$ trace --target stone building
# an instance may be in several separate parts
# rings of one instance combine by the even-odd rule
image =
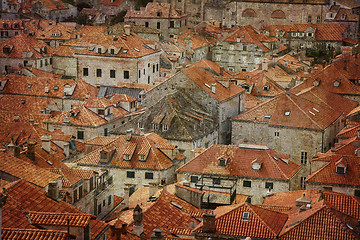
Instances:
[[[3,41],[13,37],[18,34],[22,33],[25,31],[24,27],[23,20],[17,19],[7,19],[4,18],[0,19],[0,41]]]
[[[103,138],[96,138],[86,142],[86,155],[75,162],[78,166],[99,171],[100,170],[107,170],[110,175],[114,176],[112,190],[114,194],[121,194],[126,192],[131,194],[137,189],[145,185],[163,185],[175,182],[175,171],[184,160],[182,156],[177,153],[177,146],[167,143],[167,141],[156,134],[135,135],[130,132],[126,135],[121,135],[115,138],[111,138],[110,141],[104,141]]]
[[[263,145],[249,144],[239,144],[238,146],[232,145],[214,145],[204,151],[177,170],[177,175],[178,181],[189,180],[191,187],[195,187],[200,189],[213,190],[228,192],[232,194],[240,193],[249,196],[248,201],[255,204],[261,204],[265,196],[270,192],[275,192],[288,191],[295,188],[294,182],[294,178],[300,169],[300,165],[294,163],[288,160],[290,155],[276,152]]]
[[[162,36],[166,39],[171,38],[179,34],[185,30],[187,26],[187,14],[177,9],[169,3],[149,2],[145,8],[145,9],[138,11],[128,11],[125,16],[124,19],[125,22],[132,22],[136,24],[155,29],[161,30]]]
[[[234,118],[232,124],[232,144],[245,141],[265,144],[273,149],[277,151],[285,152],[290,154],[290,159],[296,163],[301,165],[302,169],[298,176],[297,182],[293,188],[305,188],[305,178],[309,175],[311,167],[309,160],[319,152],[325,152],[333,146],[336,135],[344,126],[344,115],[358,104],[357,103],[328,92],[317,89],[304,91],[300,94],[284,93],[245,112]]]
[[[128,122],[116,129],[111,131],[112,134],[125,134],[127,130],[132,129],[136,132],[144,132],[145,133],[154,132],[163,138],[168,140],[169,144],[174,144],[178,146],[178,151],[189,159],[192,151],[195,147],[206,148],[217,142],[218,136],[218,128],[217,123],[205,109],[184,92],[180,90],[175,93],[166,96],[154,105],[148,108],[144,111],[131,118]]]
[[[145,40],[135,34],[130,32],[130,26],[128,26],[124,35],[117,35],[113,36],[99,31],[97,36],[87,32],[93,29],[89,28],[81,33],[74,33],[79,37],[62,45],[70,46],[77,51],[74,55],[77,61],[77,71],[78,77],[93,85],[112,85],[116,86],[119,82],[149,84],[153,84],[159,76],[161,50],[153,48],[146,44]]]
[[[147,106],[151,106],[160,100],[165,96],[173,93],[181,89],[188,94],[205,109],[218,124],[219,125],[218,134],[219,132],[218,143],[230,143],[231,128],[230,119],[243,111],[244,111],[245,95],[245,90],[242,88],[229,82],[231,81],[220,82],[224,77],[214,71],[209,67],[201,67],[193,66],[178,73],[164,82],[147,92],[142,100],[142,105]]]
[[[328,1],[324,0],[291,1],[293,0],[283,1],[279,0],[257,1],[242,0],[240,1],[229,1],[224,8],[218,10],[218,14],[213,15],[216,16],[223,17],[220,19],[216,19],[222,22],[224,26],[231,27],[238,25],[251,25],[257,28],[261,28],[268,25],[291,24],[299,23],[303,24],[308,23],[323,23],[325,19],[325,15],[328,10]]]
[[[285,47],[280,44],[278,38],[274,37],[270,37],[263,34],[258,33],[254,27],[248,25],[241,27],[235,26],[232,32],[226,37],[217,42],[215,46],[212,49],[212,61],[216,62],[225,67],[229,70],[237,73],[241,71],[250,71],[257,68],[261,61],[262,57],[277,54],[286,49]]]
[[[37,40],[33,37],[26,35],[25,33],[19,34],[5,41],[0,42],[0,69],[1,73],[9,73],[18,69],[25,66],[29,66],[43,70],[48,71],[52,71],[52,62],[53,48],[49,46],[45,43]]]

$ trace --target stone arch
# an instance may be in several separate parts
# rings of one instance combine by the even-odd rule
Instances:
[[[278,9],[279,10],[275,10],[271,15],[271,18],[284,19],[286,19],[286,15],[282,10]]]
[[[242,13],[242,17],[256,17],[257,14],[256,13],[253,9],[249,8],[247,9],[245,9]]]

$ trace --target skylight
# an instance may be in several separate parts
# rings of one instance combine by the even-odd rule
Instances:
[[[285,111],[284,115],[287,116],[289,116],[291,112],[292,111]]]
[[[317,115],[309,110],[308,112],[313,115],[315,115],[313,116]]]
[[[128,51],[128,49],[124,49],[122,52],[122,54],[126,54]]]
[[[242,219],[240,220],[245,221],[249,221],[250,219],[250,212],[244,211],[242,217]]]
[[[319,113],[320,111],[313,107],[312,109],[317,112]]]
[[[271,115],[265,115],[264,118],[266,119],[270,119],[271,117]]]
[[[134,48],[135,51],[140,52],[140,50],[136,48]]]
[[[89,51],[92,51],[96,48],[93,46],[89,48]]]

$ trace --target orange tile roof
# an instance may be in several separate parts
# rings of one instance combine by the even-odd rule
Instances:
[[[72,35],[71,34],[75,29],[75,28],[63,25],[62,24],[52,20],[42,19],[35,19],[33,20],[28,20],[24,22],[24,24],[28,34],[32,34],[36,39],[41,40],[70,40]]]
[[[322,200],[323,198],[325,204],[333,209],[334,209],[350,216],[357,219],[360,219],[360,198],[352,195],[349,195],[335,192],[326,190],[322,193]]]
[[[237,42],[239,38],[241,43],[254,43],[264,51],[267,52],[270,50],[262,43],[265,42],[274,42],[278,41],[278,39],[274,37],[270,37],[263,34],[259,34],[256,30],[255,28],[250,25],[245,26],[241,27],[237,26],[233,29],[237,29],[222,41],[231,42]]]
[[[288,217],[286,214],[280,213],[273,211],[268,210],[263,208],[246,203],[244,203],[229,211],[220,215],[216,216],[215,222],[216,228],[216,234],[227,235],[239,237],[247,237],[263,239],[276,239],[286,221]],[[242,220],[243,214],[245,212],[250,212],[250,217],[248,221]],[[201,233],[203,229],[203,223],[193,231]]]
[[[29,58],[33,58],[35,59],[47,57],[51,56],[54,50],[52,47],[43,42],[39,41],[32,37],[31,37],[26,34],[19,34],[7,40],[0,42],[0,57],[5,58],[24,58],[23,56],[23,52],[27,52],[31,53]],[[4,52],[4,48],[5,46],[10,47],[11,50],[9,54],[5,53]],[[44,51],[40,51],[40,49],[46,50]]]
[[[299,213],[290,215],[282,231],[279,236],[279,239],[285,240],[298,239],[342,239],[359,239],[360,237],[359,233],[353,230],[357,223],[357,221],[348,216],[341,213],[333,210],[325,205],[323,205],[323,202],[319,202],[310,209]]]
[[[35,4],[36,2],[40,2],[45,6],[46,6],[47,9],[52,10],[64,9],[68,9],[68,7],[60,0],[35,0],[37,1],[33,1],[32,4]]]
[[[342,130],[337,134],[337,138],[352,138],[357,136],[358,132],[359,130],[360,132],[360,125],[358,125],[348,128],[346,128]]]
[[[121,135],[114,141],[109,144],[99,148],[93,151],[76,161],[79,165],[83,164],[98,165],[100,161],[100,151],[105,150],[112,151],[115,145],[117,149],[109,165],[112,166],[122,167],[141,168],[160,169],[164,169],[169,167],[173,165],[173,163],[157,146],[155,141],[146,134],[144,136],[140,136],[132,135],[130,141],[126,141],[127,137],[126,135]],[[148,155],[145,161],[139,161],[139,156],[140,150],[146,146],[150,146],[151,147]],[[132,153],[132,158],[128,161],[123,159],[125,153],[129,154]],[[129,152],[130,147],[132,147],[132,151]]]
[[[222,66],[219,64],[212,61],[205,59],[203,59],[199,61],[188,66],[189,67],[193,67],[206,68],[210,69],[214,71],[218,74],[222,75],[226,77],[230,77],[232,76],[232,72],[226,69]]]
[[[317,158],[310,160],[313,162],[318,161],[329,162],[306,178],[306,182],[311,183],[326,184],[326,185],[330,184],[353,186],[360,186],[359,171],[360,173],[360,157],[355,156],[351,156],[341,155],[336,154],[334,155],[326,156]],[[336,164],[339,160],[343,160],[347,162],[346,174],[336,174]]]
[[[68,235],[66,231],[47,230],[35,229],[23,229],[7,228],[3,228],[2,231],[2,239],[5,240],[23,239],[32,240],[44,239],[61,240],[66,240],[68,239]]]
[[[276,96],[286,91],[285,90],[285,89],[278,84],[273,80],[267,76],[266,72],[262,71],[258,73],[251,76],[247,79],[246,78],[245,83],[249,86],[253,86],[251,93],[251,94],[255,96],[272,97]],[[243,85],[244,83],[240,84]]]
[[[299,127],[309,129],[317,129],[321,130],[325,129],[338,119],[342,114],[342,113],[321,104],[310,101],[302,96],[297,96],[291,93],[287,94],[284,93],[245,112],[234,118],[234,120],[247,121],[256,121],[267,122],[272,125],[291,127]],[[285,112],[290,112],[286,116]]]
[[[24,215],[24,211],[31,212],[65,213],[76,213],[80,215],[85,214],[73,206],[63,201],[58,202],[47,197],[45,191],[28,182],[21,180],[11,183],[5,186],[5,191],[6,195],[10,195],[12,197],[8,197],[5,205],[2,209],[3,219],[3,228],[10,228],[35,229],[35,227],[29,223]],[[95,219],[90,222],[91,239],[96,239],[100,233],[107,229],[107,224],[97,219]],[[21,204],[21,209],[18,205]],[[3,190],[0,191],[2,194]]]
[[[65,188],[70,188],[80,182],[82,179],[81,177],[74,173],[73,169],[68,168],[66,169],[60,169],[50,168],[48,170],[61,176],[62,186]]]
[[[278,153],[273,150],[247,149],[237,147],[239,146],[229,145],[213,145],[205,151],[177,170],[179,172],[188,172],[202,174],[215,174],[231,176],[274,179],[279,179],[288,180],[293,177],[296,172],[300,169],[300,166],[290,161],[286,162],[282,160]],[[259,157],[263,162],[260,170],[252,170],[252,162]],[[230,158],[226,166],[219,166],[219,158],[224,155]]]
[[[51,182],[59,179],[60,175],[53,173],[29,163],[23,161],[15,157],[9,155],[3,152],[0,152],[0,156],[1,160],[0,163],[0,167],[1,171],[5,173],[13,176],[19,179],[23,179],[32,183],[42,188],[44,188]]]
[[[86,141],[85,144],[88,145],[93,145],[102,146],[107,145],[116,140],[118,138],[116,137],[109,137],[103,136],[99,136],[97,137],[96,137]]]
[[[30,211],[29,214],[31,220],[33,224],[40,225],[62,226],[79,227],[85,228],[90,222],[92,216],[88,214],[70,213],[60,213],[38,212],[34,212]]]
[[[225,87],[221,84],[215,79],[215,75],[205,69],[197,67],[191,67],[193,68],[189,68],[182,71],[186,76],[192,80],[210,95],[216,99],[220,102],[221,102],[239,94],[245,91],[245,89],[230,83],[228,88]],[[211,88],[213,83],[217,84],[216,85],[215,94],[213,93]]]
[[[192,50],[196,50],[197,49],[215,44],[216,40],[213,38],[208,38],[204,36],[194,33],[189,33],[191,34],[187,34],[179,35],[177,38],[177,43],[185,47],[189,44]]]
[[[125,94],[114,94],[109,96],[105,97],[108,99],[109,99],[112,104],[118,104],[120,102],[133,102],[137,100],[133,97]]]

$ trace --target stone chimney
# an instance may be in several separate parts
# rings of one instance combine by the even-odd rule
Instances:
[[[296,206],[300,207],[299,208],[299,211],[303,211],[309,209],[310,209],[311,203],[312,202],[311,199],[307,198],[305,194],[305,192],[304,192],[302,197],[296,200]]]
[[[46,135],[48,134],[41,136],[42,146],[43,149],[49,153],[51,152],[51,139],[52,139],[51,135]]]
[[[126,187],[124,189],[124,194],[123,207],[126,208],[124,209],[129,208],[129,189],[130,188]]]
[[[154,232],[151,236],[151,240],[163,240],[165,235],[165,234],[162,233],[163,230],[161,229],[153,229],[153,233]]]
[[[33,161],[35,161],[35,150],[36,142],[32,140],[30,140],[29,142],[28,140],[27,146],[28,150],[27,148],[27,152],[26,154],[29,159]]]
[[[8,154],[15,157],[19,157],[20,153],[20,148],[13,143],[13,141],[11,141],[7,146],[7,150]]]
[[[63,149],[64,153],[67,159],[70,155],[70,145],[67,141],[65,144],[64,142]]]
[[[203,232],[206,233],[214,233],[215,235],[216,231],[215,218],[215,214],[211,213],[204,213],[203,216]]]
[[[126,141],[130,141],[132,137],[132,129],[128,129],[126,132]]]
[[[60,201],[61,200],[60,193],[61,188],[60,186],[60,182],[58,181],[54,181],[49,183],[48,188],[47,196],[51,198],[56,201]]]
[[[138,204],[134,209],[133,215],[134,223],[133,229],[133,233],[139,236],[143,233],[144,228],[143,223],[143,217],[144,215],[140,206]]]
[[[129,25],[124,25],[124,27],[125,35],[129,36],[130,34],[131,26]]]
[[[215,94],[216,94],[216,83],[212,83],[212,93]]]

